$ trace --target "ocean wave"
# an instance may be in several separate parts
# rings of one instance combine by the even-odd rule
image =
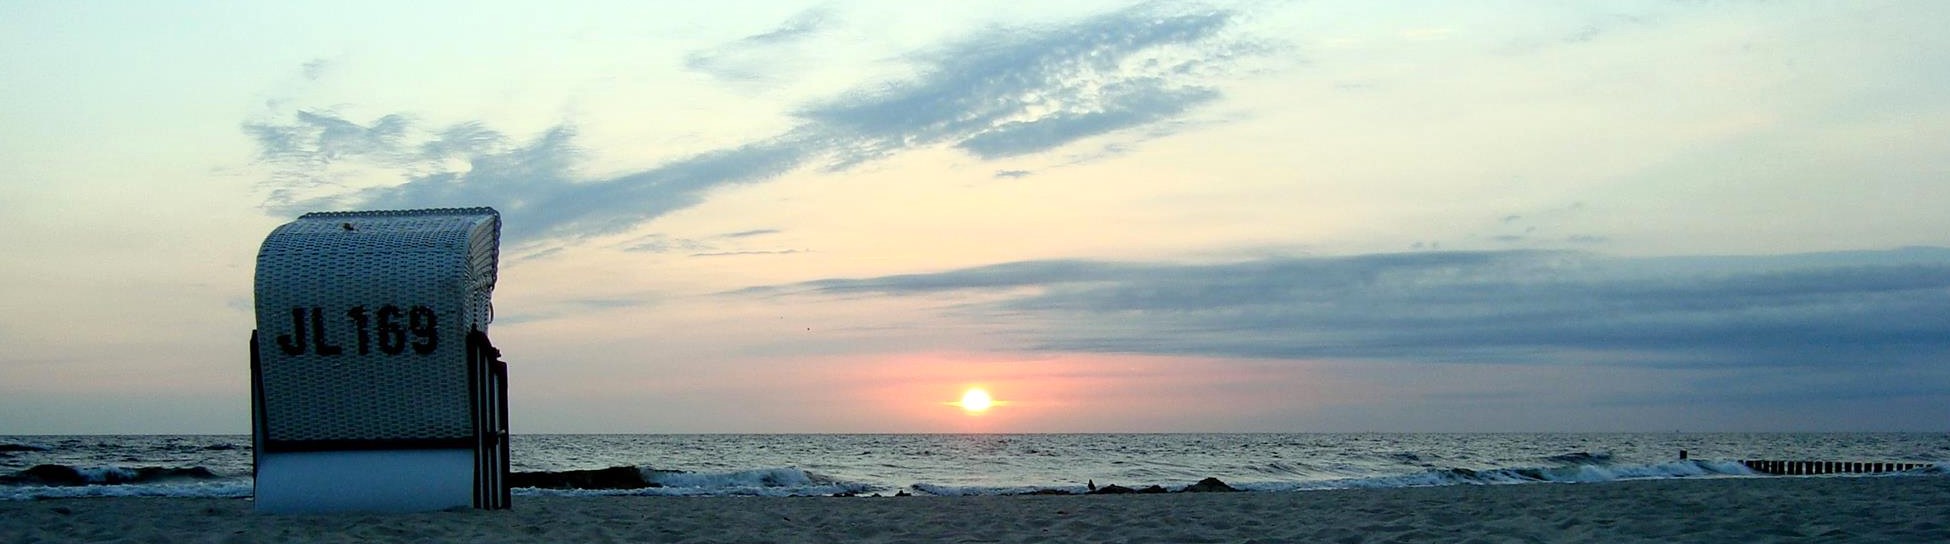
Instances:
[[[1550,462],[1564,464],[1582,465],[1587,464],[1609,464],[1614,457],[1609,453],[1594,453],[1580,451],[1551,456],[1544,459]]]
[[[647,467],[612,467],[608,469],[528,472],[510,480],[520,494],[568,496],[591,495],[712,496],[794,496],[852,494],[875,491],[877,487],[863,483],[845,481],[802,469],[789,467],[767,468],[711,473],[664,470]]]
[[[7,474],[0,474],[0,500],[29,500],[57,498],[104,497],[178,497],[233,498],[251,496],[254,490],[250,477],[224,477],[202,466],[176,467],[73,466],[54,464],[43,464]]]
[[[797,468],[766,468],[725,473],[699,473],[672,471],[654,471],[648,476],[651,481],[666,487],[727,488],[770,487],[804,487],[834,483],[831,478]]]
[[[1279,492],[1470,485],[1498,485],[1552,483],[1595,483],[1625,480],[1755,476],[1759,475],[1736,461],[1688,460],[1644,465],[1577,464],[1543,467],[1520,467],[1485,469],[1439,468],[1403,474],[1350,478],[1290,480],[1254,480],[1249,478],[1227,483],[1241,490],[1263,492]],[[916,492],[929,495],[952,496],[1059,494],[1085,494],[1088,490],[1086,486],[1068,485],[1038,486],[958,486],[918,483],[910,486]],[[1170,481],[1166,482],[1119,483],[1135,489],[1158,487],[1168,490],[1181,490],[1191,482]]]
[[[1384,457],[1397,462],[1408,463],[1419,463],[1423,462],[1421,455],[1415,452],[1406,451],[1386,453]]]
[[[791,466],[717,472],[685,472],[626,465],[598,470],[524,472],[533,484],[537,475],[562,481],[557,486],[517,486],[513,494],[524,496],[818,496],[910,493],[937,496],[986,496],[1088,493],[1088,486],[1066,483],[1047,485],[959,485],[924,482],[901,486],[850,481]],[[1407,473],[1332,479],[1284,478],[1271,474],[1216,475],[1237,489],[1258,492],[1289,492],[1352,489],[1564,483],[1596,483],[1616,481],[1697,478],[1765,478],[1737,461],[1696,459],[1644,464],[1583,463],[1548,466],[1491,468],[1433,468]],[[82,497],[250,497],[254,486],[248,475],[224,476],[202,468],[41,465],[0,476],[0,500]],[[1940,462],[1902,473],[1871,475],[1833,475],[1824,477],[1940,477],[1950,474],[1950,463]],[[1167,478],[1158,481],[1096,482],[1102,487],[1115,483],[1135,490],[1158,486],[1169,491],[1181,490],[1193,482]]]
[[[1517,467],[1474,470],[1465,468],[1441,468],[1406,474],[1305,482],[1248,482],[1238,485],[1244,489],[1259,491],[1281,491],[1448,486],[1455,485],[1497,485],[1551,483],[1595,483],[1627,480],[1754,476],[1758,474],[1736,460],[1685,460],[1662,463],[1634,465],[1576,464],[1547,467]]]
[[[95,485],[114,485],[189,480],[213,480],[221,477],[207,468],[199,466],[187,467],[157,467],[87,466],[79,467],[55,464],[43,464],[0,476],[0,485],[69,487]]]
[[[956,496],[1036,495],[1049,494],[1085,494],[1088,490],[1087,486],[1081,485],[1051,486],[956,486],[925,483],[915,483],[908,488],[922,495],[951,497]]]
[[[1273,461],[1248,467],[1253,473],[1277,476],[1305,476],[1320,472],[1318,468],[1310,466],[1305,463],[1298,463],[1282,461]]]
[[[22,443],[0,442],[0,453],[31,452],[43,452],[50,451],[52,447],[40,444]]]

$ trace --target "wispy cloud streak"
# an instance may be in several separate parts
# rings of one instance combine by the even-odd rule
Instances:
[[[840,165],[876,158],[918,144],[947,143],[983,158],[1007,157],[1046,150],[1085,137],[1139,125],[1176,115],[1219,96],[1215,89],[1194,84],[1197,72],[1214,68],[1200,64],[1225,57],[1220,50],[1182,50],[1216,36],[1234,17],[1229,11],[1162,16],[1141,8],[1104,15],[1071,25],[1044,30],[997,29],[915,59],[925,67],[923,77],[912,84],[877,92],[865,92],[806,109],[800,116],[841,134]]]
[[[767,82],[788,71],[789,67],[779,65],[780,58],[791,54],[794,46],[818,36],[837,21],[829,8],[815,8],[796,15],[775,29],[743,38],[708,50],[693,52],[685,56],[685,67],[721,80],[736,82]]]
[[[956,309],[957,316],[1014,324],[1017,332],[1038,348],[1054,350],[1304,359],[1382,359],[1434,362],[1476,361],[1547,364],[1565,362],[1684,367],[1879,367],[1936,362],[1950,352],[1950,250],[1920,248],[1885,252],[1673,259],[1621,259],[1569,252],[1434,252],[1322,258],[1284,258],[1225,264],[1116,263],[1081,261],[1032,261],[925,274],[827,280],[748,290],[744,294],[794,293],[839,296],[919,296],[968,291],[995,292],[1001,299]]]
[[[754,249],[743,246],[751,240],[779,233],[778,229],[755,229],[699,238],[675,238],[661,233],[648,235],[620,247],[626,251],[661,254],[686,253],[693,257],[765,255],[787,255],[808,252],[801,249]]]
[[[652,168],[603,179],[579,178],[573,170],[578,154],[573,129],[563,125],[520,143],[475,121],[429,130],[402,113],[362,123],[325,111],[298,111],[289,119],[246,122],[243,129],[258,142],[260,159],[276,166],[266,207],[279,214],[318,209],[387,208],[494,205],[508,216],[512,241],[563,240],[621,232],[671,212],[699,204],[710,191],[735,184],[760,182],[812,164],[836,171],[912,149],[947,145],[987,160],[1049,151],[1078,140],[1138,127],[1183,126],[1165,123],[1221,96],[1216,88],[1199,83],[1203,75],[1221,71],[1241,48],[1218,41],[1233,16],[1230,12],[1164,13],[1156,6],[1141,6],[1047,28],[997,29],[910,58],[920,75],[908,81],[872,85],[798,110],[799,126],[773,137],[679,159]],[[810,38],[832,23],[824,12],[808,12],[778,30],[743,40],[757,46]],[[399,183],[352,187],[348,180],[363,169],[376,169],[405,178]],[[709,66],[708,56],[692,59]]]

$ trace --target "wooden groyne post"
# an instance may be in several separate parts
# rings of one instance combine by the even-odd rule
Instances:
[[[1742,460],[1741,463],[1756,472],[1775,475],[1865,474],[1900,472],[1925,468],[1932,465],[1923,463],[1866,462],[1818,461],[1765,460]]]

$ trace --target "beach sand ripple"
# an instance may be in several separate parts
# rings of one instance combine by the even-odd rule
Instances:
[[[1745,478],[1293,492],[1093,496],[1018,496],[838,498],[701,497],[521,497],[512,511],[474,511],[395,515],[280,516],[252,514],[249,501],[231,499],[103,498],[0,502],[0,543],[79,542],[998,542],[1727,542],[1950,541],[1944,506],[1950,504],[1950,477],[1858,477],[1854,478]]]

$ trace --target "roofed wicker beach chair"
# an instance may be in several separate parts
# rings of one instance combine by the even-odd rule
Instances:
[[[272,231],[258,253],[255,283],[256,327],[251,342],[256,511],[269,513],[404,512],[465,508],[498,509],[509,507],[506,366],[486,335],[492,317],[491,296],[497,277],[500,216],[493,208],[309,213]]]

